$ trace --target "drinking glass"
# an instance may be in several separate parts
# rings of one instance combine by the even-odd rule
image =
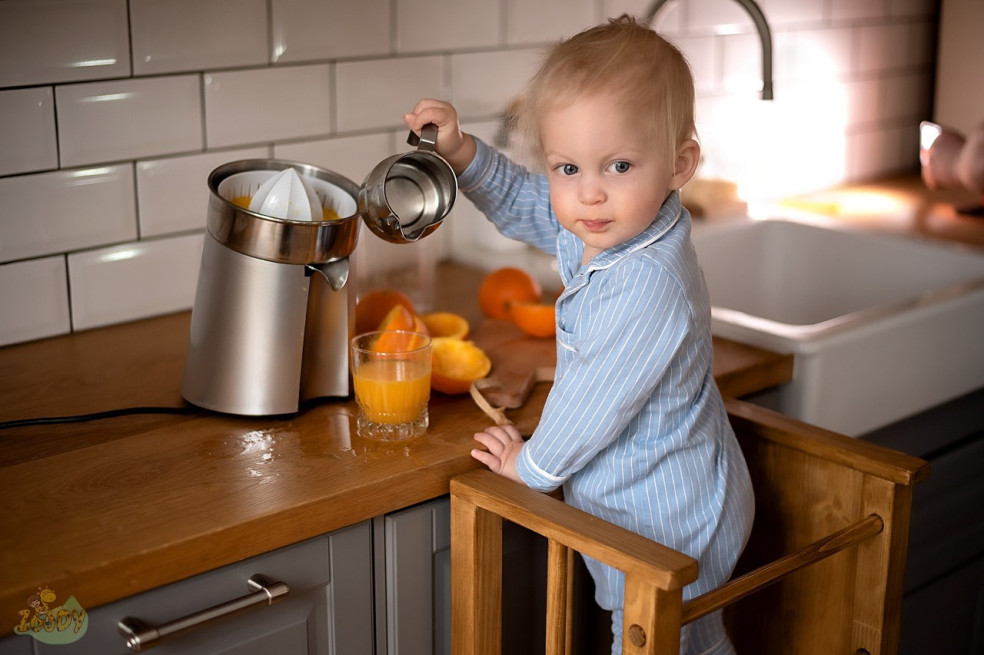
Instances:
[[[391,330],[365,333],[355,336],[351,342],[351,363],[357,411],[357,433],[364,437],[392,441],[408,439],[423,434],[428,426],[428,406],[430,391],[431,361],[431,339],[427,336],[416,332]]]

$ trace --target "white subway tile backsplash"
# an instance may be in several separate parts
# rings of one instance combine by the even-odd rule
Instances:
[[[929,22],[912,22],[910,26],[910,37],[911,41],[908,51],[908,64],[915,67],[926,68],[933,68],[935,64],[937,29],[935,23]]]
[[[491,139],[499,125],[495,117],[519,93],[537,66],[545,45],[623,12],[643,16],[652,0],[285,0],[0,0],[0,255],[0,306],[16,308],[14,317],[0,310],[0,344],[190,307],[207,204],[207,174],[218,165],[235,159],[270,156],[324,166],[359,184],[379,161],[407,148],[401,117],[421,97],[452,99],[467,127]],[[705,154],[699,174],[739,181],[743,193],[770,197],[916,169],[917,123],[931,112],[938,0],[757,0],[772,28],[776,102],[759,102],[761,52],[751,18],[734,0],[668,0],[652,23],[680,47],[694,70],[698,96],[698,131]],[[393,250],[366,231],[358,252],[362,259],[413,262],[489,242],[511,248],[462,197],[443,228],[422,247]],[[166,286],[173,276],[186,290],[178,301]],[[67,285],[73,290],[75,326],[69,320]],[[192,251],[179,272],[171,269]]]
[[[53,91],[49,86],[4,91],[0,91],[0,175],[28,172],[57,168],[58,163],[54,113]]]
[[[124,76],[130,75],[129,43],[126,0],[6,0],[0,3],[0,87],[20,86]]]
[[[732,0],[686,0],[684,9],[686,13],[686,28],[700,32],[730,33],[750,31],[754,31],[754,25],[748,13],[738,4]]]
[[[502,25],[500,3],[496,0],[456,0],[453,4],[443,0],[396,0],[397,51],[403,53],[442,50],[457,48],[478,48],[498,45],[502,39]]]
[[[644,17],[653,3],[652,0],[601,0],[602,13],[604,18],[615,18],[625,13],[640,19]],[[669,0],[660,10],[652,25],[655,30],[662,34],[681,29],[680,11],[679,10],[682,0]]]
[[[502,112],[513,98],[520,94],[527,82],[534,73],[542,57],[542,51],[533,49],[460,54],[451,56],[451,76],[452,100],[461,117],[485,116]]]
[[[898,132],[899,153],[900,159],[899,164],[895,171],[902,172],[916,170],[919,165],[919,152],[920,148],[919,139],[919,128],[917,124],[911,125],[903,125],[897,128]]]
[[[686,58],[691,68],[697,93],[715,91],[720,87],[722,78],[722,71],[719,63],[721,59],[718,55],[718,46],[720,38],[712,36],[705,36],[701,37],[676,37],[670,39]]]
[[[270,61],[268,45],[267,1],[260,0],[130,0],[130,27],[132,38],[134,75],[142,75],[203,70],[239,66],[262,65]]]
[[[804,81],[817,78],[824,79],[836,78],[851,73],[854,67],[854,32],[852,28],[839,28],[812,29],[799,32],[794,37],[796,75],[797,79]]]
[[[331,130],[332,100],[330,65],[315,65],[269,68],[205,74],[204,87],[207,141],[209,148],[216,148],[329,134]]]
[[[761,43],[757,34],[737,34],[718,37],[723,48],[722,65],[722,83],[725,90],[730,93],[760,92],[763,84],[762,59]]]
[[[878,120],[882,117],[883,107],[881,100],[884,94],[884,84],[882,80],[877,78],[846,82],[843,85],[847,111],[847,120],[849,125],[854,125],[870,123]]]
[[[831,0],[831,19],[835,21],[862,19],[869,19],[882,18],[888,15],[889,0]]]
[[[397,152],[393,145],[392,133],[379,133],[369,135],[342,137],[297,143],[276,145],[274,149],[274,156],[278,159],[300,162],[319,166],[340,174],[360,186],[368,175],[379,162]],[[405,136],[406,132],[400,131],[401,136]]]
[[[139,161],[136,166],[137,203],[141,238],[191,230],[205,228],[210,191],[207,184],[208,175],[217,167],[233,160],[256,158],[268,158],[270,148],[253,148],[249,149],[223,151],[153,160]]]
[[[547,44],[581,31],[597,22],[594,4],[591,0],[539,0],[533,3],[526,0],[506,0],[507,23],[506,40],[508,44]]]
[[[905,68],[909,63],[909,51],[912,45],[909,24],[889,24],[891,25],[862,26],[857,28],[858,50],[857,69],[862,72],[869,72]]]
[[[847,151],[846,161],[847,165],[846,173],[849,180],[858,181],[869,180],[885,171],[898,171],[902,161],[902,133],[899,129],[887,128],[860,132],[848,135],[846,139]]]
[[[894,16],[932,16],[939,8],[939,0],[889,0],[889,13]]]
[[[684,22],[685,12],[682,8],[687,0],[668,0],[660,9],[649,25],[656,31],[664,35],[672,35],[684,31]],[[653,4],[652,0],[601,0],[601,15],[600,20],[615,18],[623,14],[633,16],[642,21]]]
[[[71,330],[66,269],[64,256],[58,256],[0,265],[0,306],[3,310],[0,314],[0,346],[67,333]]]
[[[56,95],[61,165],[67,167],[199,150],[203,147],[199,78],[196,74],[170,77],[140,78],[62,86],[56,87]]]
[[[389,0],[271,0],[272,30],[272,61],[278,63],[300,62],[321,59],[384,55],[390,51],[392,30]]]
[[[133,168],[132,163],[111,166],[0,178],[0,197],[5,200],[0,220],[0,263],[129,240],[136,237],[136,225]]]
[[[797,25],[803,26],[819,24],[824,20],[824,3],[816,0],[759,0],[758,4],[770,26],[773,32],[779,27]]]
[[[452,249],[456,253],[473,252],[478,249],[498,253],[515,252],[524,248],[524,244],[501,235],[494,226],[463,194],[456,203],[446,221]],[[494,121],[463,123],[462,129],[491,144],[499,128],[499,123]]]
[[[444,82],[445,58],[438,56],[426,56],[393,59],[337,63],[336,68],[337,116],[337,129],[342,132],[375,128],[393,128],[402,124],[402,117],[421,97],[448,98],[450,93]]]
[[[886,119],[909,119],[914,123],[930,118],[932,114],[932,106],[929,100],[932,96],[933,82],[929,75],[921,73],[915,74],[902,74],[891,77],[883,78],[885,93],[881,100],[882,110],[882,116]]]
[[[68,260],[73,325],[76,330],[92,328],[149,316],[190,309],[193,304],[203,242],[201,233],[162,239],[128,243],[101,249],[70,254]]]
[[[780,30],[772,32],[773,46],[773,75],[775,84],[784,81],[796,80],[798,75],[797,60],[797,38],[798,32],[790,30]]]

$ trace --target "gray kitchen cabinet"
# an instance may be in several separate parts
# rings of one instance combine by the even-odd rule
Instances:
[[[0,655],[32,655],[34,651],[32,649],[33,639],[26,636],[10,635],[0,639]]]
[[[158,655],[198,655],[228,653],[239,655],[284,654],[373,655],[372,534],[370,522],[365,522],[124,599],[88,611],[89,623],[86,635],[72,645],[33,644],[37,655],[65,655],[78,654],[123,655],[130,652],[116,626],[123,617],[134,617],[157,627],[251,593],[246,581],[257,573],[285,584],[290,588],[284,599],[269,606],[263,603],[163,639],[150,651]],[[13,636],[8,639],[15,645],[34,642],[29,636]],[[0,642],[0,654],[8,655],[7,640]],[[11,650],[10,655],[23,651]]]
[[[376,602],[377,616],[385,619],[377,622],[377,652],[381,655],[450,655],[450,499],[445,496],[375,518]]]
[[[77,654],[122,655],[130,653],[116,626],[123,617],[135,617],[155,627],[248,594],[247,579],[257,574],[286,583],[290,590],[285,599],[270,606],[256,606],[160,641],[149,651],[161,655],[266,654],[385,655],[450,655],[450,498],[445,496],[375,518],[375,519],[96,608],[88,608],[89,624],[84,638],[70,645],[44,645],[27,636],[11,636],[0,640],[0,655],[34,655]],[[545,587],[545,544],[533,540],[537,535],[510,524],[504,532],[505,570],[507,575],[505,615],[515,630],[505,636],[504,644],[527,644],[543,621],[533,620],[545,611],[540,598]]]
[[[902,613],[899,655],[922,655],[926,653],[944,653],[956,655],[978,655],[984,652],[984,511],[984,393],[982,389],[866,435],[864,439],[920,457],[931,463],[930,479],[914,488]]]
[[[984,652],[984,555],[939,577],[923,587],[905,597],[903,605],[899,655],[924,655],[934,653],[950,655],[978,655]]]
[[[386,618],[377,622],[377,655],[450,655],[450,498],[445,496],[376,518],[374,523],[377,570],[377,616]],[[546,541],[535,533],[507,522],[503,530],[503,626],[503,652],[543,652],[545,641],[542,618],[546,610]],[[587,601],[593,606],[590,596]]]

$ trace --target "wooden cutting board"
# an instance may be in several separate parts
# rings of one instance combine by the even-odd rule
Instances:
[[[541,338],[527,336],[510,321],[487,319],[471,333],[471,340],[484,350],[491,361],[492,367],[487,380],[482,383],[482,393],[489,402],[496,407],[519,408],[535,382],[538,369],[552,369],[556,364],[556,342],[553,337]]]

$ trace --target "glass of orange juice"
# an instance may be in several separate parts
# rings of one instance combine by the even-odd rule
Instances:
[[[402,440],[418,436],[426,430],[429,420],[428,414],[431,368],[431,339],[424,334],[408,331],[387,330],[356,335],[351,342],[351,367],[357,407],[357,431],[360,436],[386,440]]]

